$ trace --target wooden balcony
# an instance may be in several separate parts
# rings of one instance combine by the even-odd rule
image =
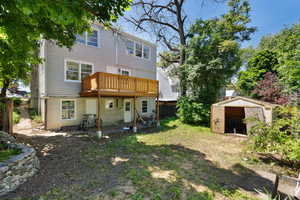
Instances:
[[[158,97],[158,80],[153,80],[135,77],[126,76],[122,75],[107,73],[101,72],[97,72],[85,78],[82,82],[80,96],[84,97],[88,97],[107,96],[126,96],[130,97],[139,96],[143,96]]]

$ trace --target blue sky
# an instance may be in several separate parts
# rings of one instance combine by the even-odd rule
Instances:
[[[300,0],[249,0],[252,9],[251,13],[251,26],[257,27],[257,31],[252,37],[251,41],[243,42],[243,47],[251,45],[255,47],[259,42],[261,37],[268,34],[273,34],[278,32],[286,26],[300,22]],[[219,16],[225,13],[227,9],[226,3],[212,3],[212,0],[204,0],[206,3],[201,7],[202,0],[187,0],[185,7],[185,11],[189,14],[190,22],[193,22],[195,19],[200,18],[206,19]],[[124,30],[132,33],[140,37],[145,37],[149,39],[149,40],[154,39],[140,33],[135,33],[132,29],[128,28],[124,28]]]

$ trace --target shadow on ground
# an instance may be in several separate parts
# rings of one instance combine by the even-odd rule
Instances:
[[[208,160],[204,153],[185,148],[179,145],[169,145],[151,146],[138,141],[138,136],[127,134],[104,141],[93,141],[85,135],[74,135],[68,134],[48,137],[39,135],[30,137],[18,134],[18,141],[31,145],[37,150],[41,168],[38,174],[14,191],[3,197],[3,199],[27,198],[37,199],[41,196],[45,199],[101,199],[105,198],[109,199],[187,199],[191,200],[196,199],[217,199],[221,196],[231,199],[245,199],[240,191],[251,194],[257,191],[271,190],[272,182],[260,176],[253,171],[238,164],[229,169],[225,169]]]

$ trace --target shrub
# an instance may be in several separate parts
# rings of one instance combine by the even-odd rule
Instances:
[[[20,122],[20,118],[21,118],[19,113],[17,111],[13,111],[13,120],[14,124],[16,124]]]
[[[42,123],[42,117],[40,115],[37,115],[33,116],[33,121],[37,122],[38,123]]]
[[[202,103],[197,102],[188,97],[182,97],[178,100],[177,107],[178,109],[177,114],[180,120],[185,123],[199,125],[207,125],[209,124],[209,120],[210,112],[209,106],[205,105]]]
[[[22,104],[22,99],[20,98],[14,97],[12,98],[13,102],[15,108],[16,107],[20,106],[21,102]]]
[[[271,125],[263,122],[257,122],[255,126],[250,130],[251,137],[250,137],[252,149],[258,152],[267,153],[277,158],[293,167],[299,167],[300,155],[300,123],[299,125],[300,115],[299,110],[295,107],[290,107],[287,106],[283,107],[279,107],[274,110],[274,119]]]

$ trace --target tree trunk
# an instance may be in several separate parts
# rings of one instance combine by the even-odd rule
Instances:
[[[10,81],[8,79],[4,79],[3,84],[3,86],[1,90],[0,97],[6,97],[7,90],[10,84]]]
[[[31,93],[30,104],[30,108],[31,108],[39,112],[39,68],[38,64],[34,64],[33,66],[32,64],[31,78],[30,87]]]

